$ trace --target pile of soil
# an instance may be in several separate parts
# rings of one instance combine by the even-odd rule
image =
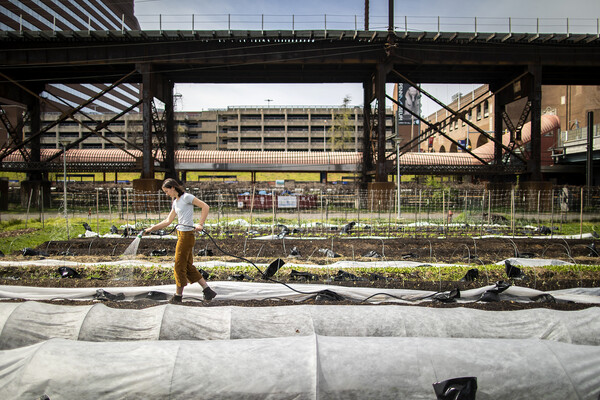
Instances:
[[[600,258],[594,249],[594,241],[587,239],[580,240],[550,239],[512,239],[494,238],[473,240],[469,238],[424,239],[420,238],[372,239],[332,237],[327,239],[298,239],[286,238],[271,240],[258,240],[239,235],[228,235],[228,237],[211,239],[203,235],[196,241],[195,254],[203,250],[214,257],[233,256],[248,258],[254,260],[294,257],[298,262],[308,262],[318,264],[328,264],[339,259],[359,261],[390,260],[405,260],[429,263],[458,263],[489,264],[513,257],[557,259],[579,264],[600,264]],[[80,238],[67,241],[53,241],[42,244],[36,249],[50,256],[59,256],[63,255],[84,256],[120,257],[132,242],[133,238]],[[177,240],[171,239],[141,239],[137,254],[149,256],[155,251],[162,251],[172,258]]]

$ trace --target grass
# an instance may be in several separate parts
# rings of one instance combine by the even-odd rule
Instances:
[[[412,267],[344,268],[344,272],[368,279],[373,274],[377,274],[387,280],[392,280],[404,282],[427,282],[435,284],[439,282],[459,282],[471,268],[479,269],[478,285],[492,285],[499,281],[506,281],[505,269],[503,265],[492,264],[475,266],[444,266],[440,267],[430,266]],[[131,266],[98,264],[93,266],[81,266],[76,269],[83,279],[94,280],[110,280],[127,278],[144,281],[172,281],[174,277],[172,268],[168,268],[161,265],[143,266]],[[577,281],[587,280],[598,281],[599,265],[569,265],[568,266],[520,267],[528,280],[522,283],[527,283],[532,288],[539,287],[552,280]],[[29,279],[43,280],[60,278],[55,267],[25,266],[1,266],[0,271],[0,278],[7,278],[21,276],[25,276]],[[234,274],[244,274],[256,281],[261,280],[261,275],[253,266],[245,265],[236,266],[218,266],[206,268],[211,280],[229,280]],[[306,272],[318,276],[319,282],[331,282],[338,273],[338,269],[333,269],[306,267],[291,267],[283,266],[272,279],[289,281],[292,269],[301,272]],[[521,280],[509,283],[520,284]]]
[[[26,221],[18,219],[12,219],[0,222],[0,231],[3,235],[0,239],[0,251],[8,255],[15,251],[21,250],[28,247],[35,248],[44,243],[50,241],[60,241],[75,237],[85,233],[84,222],[89,223],[93,230],[97,230],[96,220],[89,220],[86,218],[79,218],[69,219],[69,230],[67,233],[67,225],[64,218],[54,218],[46,219],[42,222],[39,218]],[[107,233],[113,223],[105,219],[99,219],[100,233]],[[15,231],[12,236],[11,231]]]

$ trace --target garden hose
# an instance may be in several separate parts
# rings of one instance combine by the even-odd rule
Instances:
[[[327,289],[321,291],[311,292],[305,292],[294,288],[284,282],[271,278],[266,274],[253,262],[243,257],[228,253],[219,246],[211,235],[207,231],[203,229],[202,232],[207,235],[214,245],[218,249],[224,254],[231,257],[236,258],[249,263],[255,267],[260,273],[264,280],[280,284],[297,293],[306,295],[323,296],[331,298],[337,298],[342,297]],[[390,293],[376,293],[358,302],[364,302],[378,295],[386,296],[405,301],[417,301],[429,298],[444,292],[438,292],[419,298],[414,298],[408,299],[392,295]],[[187,225],[180,225],[182,226],[191,227]],[[176,225],[174,229],[178,226]]]
[[[201,232],[207,235],[217,249],[226,255],[250,263],[258,271],[264,280],[283,285],[294,292],[305,295],[318,296],[322,296],[326,298],[338,300],[349,300],[328,289],[314,292],[305,292],[294,288],[284,282],[272,278],[264,272],[252,261],[243,257],[229,253],[224,250],[219,246],[211,235],[204,229]],[[404,301],[409,301],[411,302],[423,300],[434,297],[445,292],[438,292],[418,298],[405,298],[382,292],[379,292],[371,295],[362,300],[357,302],[361,303],[365,302],[374,297],[380,295],[389,297]],[[181,224],[177,224],[166,234],[172,234],[177,228],[179,226],[195,229],[195,226]],[[459,293],[456,297],[460,297]]]

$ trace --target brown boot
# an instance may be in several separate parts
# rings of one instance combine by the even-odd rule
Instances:
[[[182,295],[176,295],[176,294],[170,299],[169,303],[172,304],[181,304],[182,302]]]
[[[207,287],[203,289],[204,299],[206,301],[210,301],[216,297],[217,295],[218,294],[209,287]]]

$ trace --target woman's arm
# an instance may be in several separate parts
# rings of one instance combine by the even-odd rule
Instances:
[[[203,226],[207,218],[209,211],[210,207],[203,201],[197,198],[194,198],[192,204],[196,206],[201,208],[201,214],[199,224],[195,225],[195,230],[197,231],[201,231],[203,230]]]
[[[149,233],[155,230],[158,230],[166,227],[170,225],[173,221],[176,215],[175,209],[171,209],[170,213],[168,215],[164,220],[159,223],[148,228],[143,232],[148,233]]]

